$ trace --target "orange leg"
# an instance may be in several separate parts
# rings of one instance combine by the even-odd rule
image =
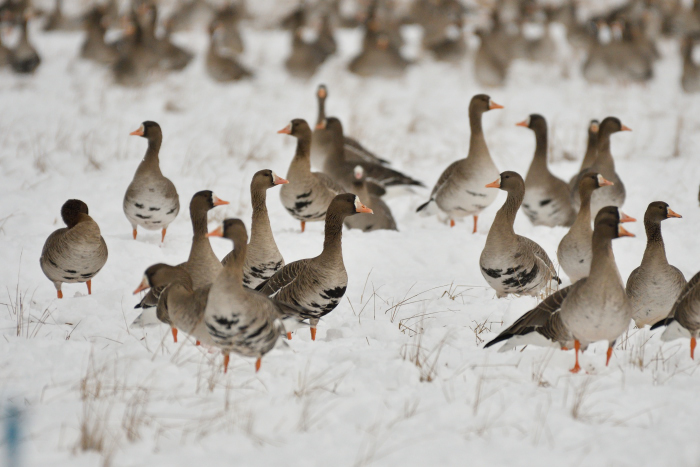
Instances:
[[[58,299],[62,299],[63,297],[62,291],[58,289],[57,294]]]
[[[452,219],[450,219],[450,227],[454,227],[455,225],[455,221]]]
[[[178,330],[176,328],[172,327],[171,330],[173,338],[175,343],[177,343],[177,338]]]
[[[88,280],[86,283],[88,291],[88,294],[91,295],[91,280]]]
[[[613,348],[611,347],[609,347],[607,351],[606,366],[608,366],[610,360],[613,352]]]
[[[198,340],[197,339],[195,345],[198,346],[202,345],[200,344],[202,343]]]
[[[224,355],[224,359],[223,363],[224,367],[224,373],[227,373],[227,370],[229,362],[229,358],[230,358],[228,353],[225,353]]]
[[[305,221],[301,221],[301,231],[303,234],[305,230],[305,226],[306,222]]]
[[[135,240],[137,237],[137,230],[135,227],[133,230],[133,239]]]
[[[165,229],[162,229],[162,238],[161,242],[164,242],[164,239],[166,234],[167,228],[163,228]]]
[[[473,233],[476,233],[477,231],[477,229],[478,215],[474,215],[473,218],[474,224],[473,229]]]
[[[316,329],[315,327],[311,327],[310,329],[312,341],[313,339],[315,342],[316,334]]]
[[[292,334],[291,332],[287,332],[287,336],[288,340],[292,340]]]
[[[695,337],[691,337],[690,345],[691,355],[691,359],[695,360],[694,359],[694,353],[696,346],[696,339]]]
[[[580,342],[576,339],[574,345],[576,356],[575,366],[570,370],[573,373],[578,373],[581,369],[578,358],[580,349]]]
[[[561,347],[561,350],[563,351],[567,351],[570,350],[566,347]]]
[[[256,373],[260,370],[261,364],[261,358],[258,358],[255,365]]]

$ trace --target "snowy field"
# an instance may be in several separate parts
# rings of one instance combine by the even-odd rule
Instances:
[[[606,344],[595,345],[581,357],[585,373],[570,375],[574,353],[535,348],[501,354],[481,347],[537,301],[528,297],[497,300],[479,272],[478,259],[495,213],[505,199],[505,192],[480,217],[478,234],[471,235],[471,219],[452,227],[413,212],[429,196],[429,188],[393,192],[388,200],[399,225],[399,232],[343,232],[343,247],[349,282],[345,300],[319,324],[315,343],[305,329],[297,332],[290,343],[265,355],[260,373],[255,373],[253,360],[232,356],[228,374],[222,373],[222,357],[183,339],[173,344],[168,327],[130,328],[138,298],[131,294],[147,266],[159,262],[175,264],[187,259],[192,234],[186,207],[193,193],[208,188],[232,204],[211,211],[210,230],[227,216],[250,220],[249,182],[253,173],[267,167],[284,176],[294,153],[295,139],[275,133],[295,117],[316,121],[315,87],[321,82],[329,86],[328,113],[342,118],[347,132],[431,188],[447,164],[466,155],[469,138],[467,107],[471,96],[484,91],[505,108],[484,114],[485,135],[497,167],[525,174],[534,152],[534,133],[514,125],[532,113],[541,113],[550,121],[551,170],[566,180],[576,172],[585,149],[588,120],[613,115],[635,131],[612,136],[612,152],[629,194],[623,211],[641,221],[627,227],[638,237],[613,242],[623,280],[640,263],[646,240],[641,219],[649,201],[664,200],[684,218],[663,223],[668,259],[689,278],[698,271],[700,216],[697,193],[700,171],[696,151],[700,141],[700,99],[680,92],[680,61],[677,42],[662,42],[655,80],[648,85],[590,87],[581,79],[577,62],[550,67],[516,62],[506,88],[483,90],[474,82],[470,60],[459,66],[437,63],[417,49],[419,34],[410,28],[408,52],[420,62],[399,80],[359,79],[345,72],[346,62],[359,50],[360,31],[338,31],[341,48],[309,83],[290,80],[282,67],[290,44],[287,33],[247,28],[244,62],[256,71],[256,80],[233,85],[215,85],[204,72],[205,34],[178,34],[177,41],[199,52],[188,69],[140,90],[114,88],[105,69],[77,59],[81,33],[34,34],[34,43],[44,59],[36,75],[26,78],[0,71],[0,282],[5,306],[0,307],[0,410],[12,404],[23,410],[23,466],[254,466],[472,465],[699,466],[700,460],[697,426],[700,410],[698,361],[691,361],[687,339],[661,344],[658,332],[632,329],[619,340],[609,367],[604,366]],[[65,284],[61,301],[38,265],[45,237],[61,226],[60,207],[69,197],[85,200],[109,247],[109,262],[94,280],[91,297],[83,284]],[[122,197],[146,148],[145,140],[128,135],[146,119],[159,122],[164,132],[160,168],[176,184],[183,208],[160,246],[160,233],[141,230],[136,242],[122,210]],[[323,240],[321,223],[309,224],[303,235],[271,189],[267,196],[274,236],[287,262],[319,254]],[[516,232],[538,241],[553,259],[565,228],[533,227],[521,213],[515,223]],[[212,244],[220,258],[230,249],[230,242],[213,239]]]

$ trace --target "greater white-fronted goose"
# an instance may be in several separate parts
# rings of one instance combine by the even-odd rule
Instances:
[[[117,47],[119,51],[120,55],[116,62],[112,66],[111,70],[115,83],[122,86],[133,87],[141,86],[147,83],[157,67],[158,62],[158,58],[153,49],[149,44],[146,33],[141,24],[144,20],[137,15],[137,12],[132,10],[129,15],[129,18],[124,35]]]
[[[15,73],[26,74],[34,73],[42,61],[36,50],[29,41],[27,27],[27,19],[23,18],[20,24],[20,38],[18,44],[11,50],[10,63]]]
[[[373,211],[373,215],[365,214],[361,214],[349,217],[345,220],[345,225],[351,229],[359,229],[365,232],[377,230],[398,230],[395,220],[388,205],[378,196],[371,194],[368,189],[364,172],[363,167],[359,165],[355,167],[354,180],[350,188],[350,192],[356,195],[361,199],[365,201],[365,205]]]
[[[547,123],[544,117],[538,114],[532,114],[526,119],[516,125],[531,129],[535,133],[536,145],[533,159],[525,178],[525,194],[522,206],[523,210],[533,225],[558,226],[569,226],[573,224],[576,214],[571,204],[570,194],[568,184],[551,173],[547,165],[548,145]]]
[[[227,51],[232,54],[239,54],[244,52],[244,43],[238,27],[241,16],[240,6],[230,3],[225,5],[217,11],[212,21],[217,23],[221,30],[219,34],[218,43],[219,48]]]
[[[43,272],[54,284],[59,299],[63,298],[62,289],[62,283],[70,283],[83,282],[87,284],[88,294],[91,294],[91,279],[102,269],[108,258],[108,250],[105,242],[101,235],[99,225],[89,216],[87,204],[79,200],[72,199],[65,202],[61,209],[61,216],[67,227],[56,230],[47,239],[41,252],[40,263]]]
[[[488,188],[498,188],[507,192],[508,196],[502,208],[498,211],[488,234],[479,262],[482,275],[490,286],[496,291],[499,299],[509,294],[537,296],[546,287],[554,288],[560,281],[556,274],[556,270],[544,249],[533,241],[525,237],[515,234],[513,227],[514,221],[522,202],[525,191],[525,185],[521,176],[515,172],[508,171],[501,173],[497,180],[484,186]]]
[[[323,125],[326,119],[325,104],[328,94],[326,86],[322,84],[318,86],[317,93],[318,111],[316,125],[313,134],[311,149],[311,158],[312,166],[323,168],[326,159],[332,150],[331,134]],[[348,136],[344,136],[344,154],[347,161],[359,163],[366,163],[389,164],[386,160],[379,158],[375,154],[368,150],[355,139]]]
[[[2,39],[2,34],[0,34],[0,68],[2,68],[9,65],[12,54],[10,49],[5,46]]]
[[[673,306],[686,284],[686,279],[680,270],[668,263],[661,231],[661,221],[670,218],[680,218],[681,216],[673,211],[666,202],[657,201],[649,204],[644,217],[644,222],[647,239],[647,243],[641,265],[632,272],[627,280],[626,291],[634,313],[633,318],[637,327],[641,328],[647,325],[652,325],[668,316]]]
[[[342,124],[336,117],[329,117],[315,128],[327,130],[330,137],[328,142],[329,148],[325,150],[328,155],[324,163],[323,172],[329,176],[337,183],[347,188],[351,185],[354,179],[354,170],[357,163],[349,161],[345,158],[345,139]],[[402,185],[423,186],[422,182],[416,180],[396,170],[377,163],[363,162],[362,165],[368,181],[383,187]]]
[[[261,292],[283,302],[296,305],[304,309],[306,313],[301,317],[310,318],[311,336],[315,341],[316,329],[319,319],[334,310],[346,292],[348,277],[344,266],[341,239],[344,219],[357,213],[372,213],[372,210],[363,205],[359,197],[350,193],[336,195],[328,209],[325,222],[325,238],[321,254],[313,258],[295,261],[286,265],[259,288]]]
[[[198,30],[203,30],[211,21],[214,15],[214,11],[206,0],[186,0],[180,3],[179,7],[172,14],[169,19],[172,24],[173,31]]]
[[[266,204],[266,191],[275,186],[287,184],[288,180],[281,178],[271,170],[267,169],[256,172],[251,182],[250,189],[253,212],[252,217],[250,242],[247,249],[243,279],[243,285],[248,288],[253,289],[270,277],[285,264],[274,238],[271,227]],[[235,250],[227,255],[221,262],[225,266],[234,256]]]
[[[290,135],[297,138],[297,145],[295,154],[288,171],[286,179],[291,183],[283,185],[280,191],[280,198],[283,205],[292,216],[301,222],[301,231],[304,232],[306,222],[324,221],[326,214],[326,210],[335,196],[346,191],[325,174],[311,171],[310,151],[312,135],[311,130],[307,122],[302,119],[294,119],[283,129],[277,133]]]
[[[298,307],[273,300],[262,294],[244,287],[242,282],[248,239],[246,228],[240,219],[226,219],[221,227],[208,235],[213,236],[222,236],[234,242],[233,256],[211,286],[205,311],[204,320],[209,333],[216,346],[221,348],[224,358],[224,372],[227,371],[230,351],[244,356],[256,358],[256,372],[260,369],[262,356],[274,348],[279,337],[285,335],[285,328],[281,318],[302,312]]]
[[[631,129],[622,124],[618,118],[614,117],[607,117],[600,123],[598,138],[597,153],[595,163],[583,172],[588,172],[599,173],[614,184],[613,185],[604,187],[594,192],[591,199],[591,212],[594,217],[600,209],[606,206],[614,206],[621,207],[624,203],[626,195],[625,187],[621,179],[615,170],[615,163],[610,148],[610,136],[615,133],[622,131],[631,131]],[[576,190],[573,203],[575,207],[580,206],[580,199]]]
[[[651,327],[652,330],[662,327],[668,327],[661,336],[661,341],[669,341],[681,338],[690,338],[690,351],[691,359],[694,359],[694,352],[697,344],[697,340],[700,336],[700,271],[688,281],[676,301],[668,317],[658,322]]]
[[[571,372],[579,372],[578,352],[587,348],[590,343],[602,340],[609,341],[606,366],[609,362],[615,341],[628,327],[631,319],[632,311],[626,296],[615,261],[612,249],[612,239],[624,236],[633,236],[620,225],[620,214],[617,207],[609,206],[600,211],[596,218],[593,240],[593,259],[590,276],[554,293],[535,308],[524,315],[485,346],[490,346],[502,341],[506,341],[502,350],[507,350],[519,345],[558,346],[564,350],[574,347],[576,351],[576,363]]]
[[[592,120],[589,124],[587,146],[585,154],[578,172],[569,180],[569,190],[572,196],[574,195],[574,191],[578,190],[579,184],[582,177],[587,173],[586,170],[594,164],[597,154],[597,150],[599,126],[599,122],[596,120]]]
[[[106,26],[103,24],[104,12],[103,8],[99,6],[94,6],[86,15],[84,19],[84,27],[86,32],[86,36],[81,48],[81,57],[101,64],[108,65],[114,64],[119,57],[119,55],[115,47],[105,42]]]
[[[317,42],[309,42],[305,40],[304,35],[305,28],[299,28],[292,33],[292,47],[290,56],[285,60],[285,67],[289,74],[297,78],[306,79],[311,78],[326,59],[326,54]]]
[[[247,78],[252,76],[251,72],[238,62],[234,56],[221,51],[219,43],[222,39],[222,35],[225,31],[217,20],[210,24],[210,44],[206,55],[205,62],[206,69],[211,78],[219,82],[229,82]]]
[[[490,110],[504,107],[493,102],[489,96],[480,94],[473,97],[469,106],[469,115],[471,131],[469,150],[467,157],[456,161],[449,165],[442,173],[431,193],[430,200],[417,208],[417,212],[424,211],[430,215],[430,207],[434,205],[449,216],[451,226],[455,226],[455,219],[474,215],[474,224],[473,233],[476,233],[479,213],[493,202],[497,195],[497,191],[485,189],[485,185],[497,178],[499,173],[490,155],[483,132],[481,120],[484,113]]]
[[[144,157],[137,169],[133,179],[127,189],[123,203],[123,208],[126,216],[133,228],[133,238],[136,239],[138,225],[148,230],[162,230],[162,242],[169,224],[177,217],[180,207],[178,194],[174,185],[170,180],[162,175],[159,165],[159,153],[162,141],[162,132],[160,126],[154,121],[145,121],[139,128],[129,134],[143,137],[148,140],[148,148]]]
[[[358,56],[352,59],[348,66],[348,70],[357,75],[364,77],[378,76],[388,78],[395,78],[403,75],[406,69],[411,63],[402,56],[399,50],[395,45],[391,43],[389,35],[383,32],[375,33],[368,31],[363,42],[363,48]]]
[[[695,43],[693,37],[689,36],[683,38],[681,46],[681,54],[683,58],[683,64],[681,80],[682,89],[687,93],[696,93],[700,92],[700,64],[693,60]]]
[[[43,27],[43,31],[76,31],[80,30],[80,20],[76,18],[70,18],[63,15],[62,6],[62,0],[55,0],[54,10],[49,13]]]

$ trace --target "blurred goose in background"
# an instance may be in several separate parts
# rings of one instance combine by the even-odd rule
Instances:
[[[168,20],[164,25],[164,33],[163,37],[157,40],[157,53],[159,57],[158,64],[161,69],[168,71],[179,71],[185,68],[191,62],[194,57],[193,53],[173,43],[171,39],[172,29],[172,22]]]
[[[132,10],[129,15],[124,36],[117,45],[120,55],[118,59],[112,66],[112,72],[115,82],[122,86],[135,87],[144,85],[149,79],[156,68],[158,59],[149,46],[147,34],[141,24],[142,19],[138,16],[137,12]]]
[[[547,123],[544,117],[538,114],[532,114],[526,119],[516,125],[531,129],[535,133],[536,144],[534,156],[525,179],[525,194],[522,206],[523,210],[533,225],[558,226],[569,226],[573,224],[576,214],[571,204],[568,184],[551,173],[547,165],[548,149],[548,140]]]
[[[354,180],[350,187],[350,192],[356,195],[361,199],[365,201],[365,205],[373,211],[373,215],[365,214],[361,214],[349,217],[345,221],[345,225],[351,229],[359,229],[365,232],[377,230],[398,230],[395,220],[388,205],[382,200],[380,196],[370,194],[366,181],[363,167],[359,165],[354,168]]]
[[[55,0],[54,10],[48,14],[47,18],[43,26],[43,31],[77,31],[81,29],[81,21],[77,18],[69,18],[63,15],[62,8],[63,0]]]
[[[27,28],[28,26],[28,21],[25,15],[22,19],[20,25],[20,38],[18,44],[11,51],[10,60],[10,64],[16,73],[25,74],[30,74],[35,72],[41,62],[41,59],[36,50],[29,41]]]
[[[482,274],[486,281],[497,293],[497,298],[503,298],[509,294],[537,296],[542,290],[550,287],[554,289],[561,282],[551,261],[543,248],[528,238],[515,234],[513,226],[517,212],[522,203],[525,192],[525,183],[520,175],[510,170],[500,174],[498,179],[486,185],[487,188],[498,188],[507,192],[508,196],[502,208],[498,211],[488,234],[479,262]]]
[[[0,26],[0,68],[10,65],[10,62],[12,54],[11,50],[3,44],[2,35],[2,29]]]
[[[514,38],[507,33],[505,26],[502,25],[497,14],[492,14],[492,26],[490,30],[482,29],[478,29],[475,34],[480,38],[480,43],[474,58],[474,73],[476,81],[483,86],[494,87],[502,86],[505,82],[512,57],[512,51],[514,42]]]
[[[301,231],[304,232],[306,222],[324,221],[328,207],[335,196],[346,191],[325,174],[311,171],[310,153],[312,134],[308,123],[302,119],[294,119],[283,129],[277,133],[294,136],[297,140],[296,152],[290,165],[286,178],[291,183],[283,185],[280,191],[280,198],[284,207],[293,217],[301,222]]]
[[[178,7],[172,14],[169,19],[171,23],[171,27],[173,32],[189,30],[204,30],[211,21],[214,15],[212,7],[208,4],[206,0],[183,0]]]
[[[681,48],[681,52],[683,59],[683,65],[681,83],[683,90],[688,93],[695,93],[700,92],[700,60],[693,58],[698,55],[695,51],[695,43],[692,37],[685,37],[682,42]]]
[[[497,191],[484,189],[485,185],[499,176],[498,170],[495,165],[488,150],[483,132],[481,119],[483,114],[490,110],[504,107],[493,102],[489,96],[480,94],[473,97],[469,106],[469,116],[471,132],[469,149],[467,157],[454,162],[444,170],[432,191],[429,201],[418,207],[417,212],[423,211],[427,214],[434,214],[436,207],[449,216],[451,226],[455,226],[455,219],[472,215],[474,219],[473,233],[476,233],[479,213],[493,202],[497,195]]]
[[[71,199],[64,203],[61,209],[61,217],[67,227],[56,230],[47,239],[42,250],[40,261],[41,268],[47,278],[53,282],[59,299],[63,298],[62,283],[86,282],[88,294],[91,294],[91,280],[102,269],[108,258],[108,250],[97,223],[89,216],[87,204],[79,200]]]
[[[421,1],[415,2],[412,11],[413,18],[423,27],[424,32],[422,40],[424,48],[431,51],[437,60],[454,61],[463,58],[467,51],[467,47],[463,32],[463,22],[464,6],[452,0],[441,0],[439,1]]]
[[[218,22],[212,22],[210,26],[210,42],[205,61],[206,70],[210,77],[216,81],[221,82],[229,82],[247,78],[252,76],[252,73],[243,66],[232,56],[221,53],[219,49],[219,42],[224,31]]]
[[[133,178],[127,189],[123,203],[124,212],[133,229],[133,238],[136,239],[138,225],[148,230],[162,230],[162,241],[164,241],[168,225],[176,218],[179,212],[179,196],[173,183],[161,173],[159,165],[159,153],[162,141],[162,132],[160,127],[156,122],[146,121],[137,129],[129,134],[148,139],[148,149]]]
[[[327,57],[326,53],[322,47],[316,40],[312,40],[303,36],[311,35],[310,29],[300,28],[292,32],[292,48],[290,56],[285,60],[285,66],[289,74],[297,78],[308,79],[312,77],[323,63]]]
[[[84,19],[84,26],[86,33],[86,37],[82,45],[80,54],[82,58],[94,61],[101,64],[107,65],[111,65],[115,63],[119,57],[117,49],[113,46],[105,42],[106,28],[104,24],[104,10],[99,6],[94,6],[86,15]]]
[[[240,8],[233,3],[229,3],[217,10],[212,21],[220,30],[218,40],[218,46],[220,50],[224,50],[231,54],[240,54],[244,52],[244,45],[242,37],[239,30],[239,23],[241,19],[241,15]]]
[[[681,338],[690,338],[690,353],[691,359],[694,359],[694,352],[697,344],[697,340],[700,336],[700,271],[688,281],[674,304],[672,309],[668,317],[658,322],[651,327],[652,331],[661,327],[667,327],[661,336],[661,341],[669,341]]]
[[[371,209],[362,204],[359,197],[350,193],[345,193],[336,196],[331,203],[326,214],[323,250],[320,255],[312,258],[295,261],[286,265],[258,288],[262,293],[285,303],[297,305],[305,310],[302,318],[310,318],[312,340],[315,340],[317,325],[320,319],[335,309],[346,292],[348,277],[345,269],[341,242],[343,223],[347,217],[360,213],[372,213]]]
[[[683,217],[671,210],[666,202],[657,201],[649,204],[644,217],[644,222],[647,239],[647,243],[641,265],[632,272],[627,280],[626,291],[634,313],[633,318],[637,327],[641,328],[647,325],[652,325],[668,316],[673,306],[686,284],[686,279],[679,269],[669,264],[666,256],[665,247],[661,231],[661,222],[666,219]]]
[[[334,32],[331,20],[330,14],[327,12],[321,16],[318,36],[316,43],[319,48],[326,57],[328,57],[336,53],[337,49],[337,44],[334,36]]]
[[[594,164],[597,156],[597,150],[599,126],[599,122],[596,120],[592,120],[589,124],[587,146],[586,151],[578,172],[569,180],[569,190],[572,196],[574,195],[574,191],[578,189],[580,181],[586,173],[586,170]]]
[[[406,69],[411,62],[403,58],[398,48],[391,43],[389,35],[383,32],[379,33],[375,33],[368,31],[364,40],[361,52],[356,57],[352,59],[348,66],[349,71],[363,77],[378,76],[388,78],[395,78],[403,75]]]

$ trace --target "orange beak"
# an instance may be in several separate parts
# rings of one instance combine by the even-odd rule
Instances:
[[[526,127],[526,128],[528,127],[528,123],[527,120],[525,120],[518,123],[516,123],[516,126]]]
[[[621,237],[626,236],[631,237],[635,237],[635,235],[631,233],[622,227],[622,225],[619,225],[618,228],[618,236]]]
[[[322,99],[326,98],[326,90],[324,88],[320,88],[318,91],[318,97]]]
[[[361,204],[357,207],[356,208],[356,212],[359,213],[366,213],[373,214],[373,210],[367,207],[363,204]]]
[[[144,135],[144,131],[142,127],[138,128],[140,129],[134,130],[134,131],[130,133],[130,135],[141,136],[142,136]]]
[[[620,223],[635,222],[636,222],[636,219],[631,217],[620,211],[621,218],[620,219]]]
[[[206,237],[223,237],[223,230],[222,226],[218,226],[214,231],[207,233]]]
[[[150,285],[149,285],[147,280],[145,276],[142,281],[136,289],[135,289],[133,293],[134,295],[142,291],[150,288]]]
[[[278,175],[275,174],[274,182],[273,180],[274,185],[288,184],[289,182],[288,180],[278,176]]]
[[[497,109],[501,109],[505,108],[503,106],[496,103],[492,101],[490,101],[489,108],[489,110]]]
[[[624,125],[622,125],[621,130],[622,131],[632,131],[632,129]]]
[[[291,123],[282,129],[277,132],[279,134],[286,134],[291,135],[292,126]]]
[[[214,197],[214,206],[228,205],[230,202],[222,200],[219,198],[215,196]]]
[[[320,130],[325,129],[326,127],[326,120],[324,120],[320,122],[315,126],[315,129]]]
[[[606,179],[601,175],[600,177],[599,175],[599,184],[601,187],[604,186],[610,186],[614,185],[614,183]]]
[[[682,218],[682,216],[669,208],[667,208],[667,217],[670,218]]]
[[[500,177],[499,179],[486,185],[485,186],[485,187],[490,188],[500,188],[500,181],[501,183]]]

